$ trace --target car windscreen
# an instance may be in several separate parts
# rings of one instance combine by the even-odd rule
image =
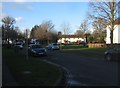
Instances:
[[[15,44],[18,45],[23,45],[21,43],[17,43],[19,44]]]
[[[57,46],[59,44],[54,44],[52,45]]]
[[[32,48],[42,48],[42,46],[40,45],[33,45]]]

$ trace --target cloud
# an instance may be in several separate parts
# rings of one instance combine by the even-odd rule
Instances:
[[[14,9],[21,10],[34,10],[34,6],[33,8],[32,5],[28,5],[27,3],[23,2],[19,2],[18,4],[18,2],[12,5],[13,10]]]
[[[31,6],[26,6],[26,9],[29,10],[33,10],[35,9]]]
[[[24,19],[21,17],[17,17],[15,18],[16,22],[22,22]]]
[[[12,0],[15,2],[27,2],[27,0]]]

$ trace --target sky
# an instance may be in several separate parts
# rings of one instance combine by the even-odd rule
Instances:
[[[88,9],[88,2],[3,2],[2,5],[2,17],[9,16],[10,16],[16,19],[16,23],[13,25],[20,27],[20,28],[23,32],[26,29],[31,29],[35,25],[39,25],[44,21],[46,21],[51,20],[55,27],[54,29],[57,31],[62,31],[62,24],[69,24],[70,26],[70,34],[71,34],[75,33],[79,26],[82,20],[83,21],[85,19]]]

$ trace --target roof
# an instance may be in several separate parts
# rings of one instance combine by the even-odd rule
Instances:
[[[80,36],[78,35],[63,35],[60,37],[65,38],[80,38]]]

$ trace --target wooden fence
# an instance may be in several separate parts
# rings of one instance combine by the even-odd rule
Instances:
[[[88,47],[91,48],[103,48],[107,47],[105,43],[88,43]]]

